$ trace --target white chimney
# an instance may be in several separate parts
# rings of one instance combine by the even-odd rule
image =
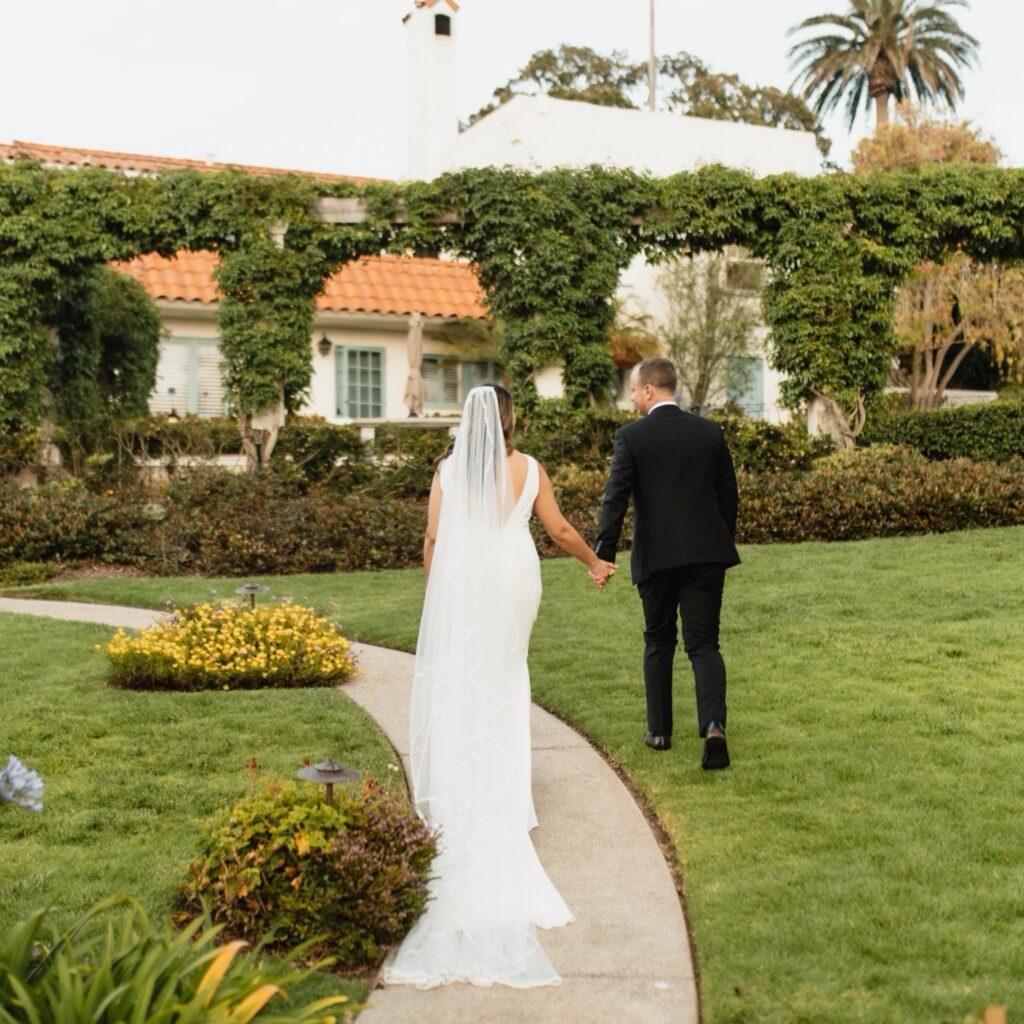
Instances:
[[[407,175],[409,179],[431,180],[447,168],[452,161],[458,134],[457,78],[455,39],[458,28],[455,15],[459,8],[455,0],[415,0],[414,9],[404,17],[407,57]]]

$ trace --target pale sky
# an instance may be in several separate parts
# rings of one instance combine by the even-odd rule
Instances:
[[[23,141],[400,179],[405,173],[405,49],[401,19],[411,0],[0,0],[0,142]],[[494,87],[507,81],[536,51],[568,43],[606,52],[619,48],[636,60],[646,59],[648,0],[463,0],[455,20],[459,57],[459,113],[463,119],[486,103]],[[786,29],[811,15],[846,10],[846,0],[657,0],[656,50],[660,54],[688,50],[717,71],[736,72],[750,84],[789,85]],[[1020,0],[973,0],[959,20],[980,42],[981,70],[966,75],[966,100],[956,115],[979,124],[1004,151],[1006,165],[1024,166],[1024,125],[1019,88],[1024,7]],[[851,137],[838,117],[827,122],[835,161],[845,165],[852,145],[873,123],[865,114]]]

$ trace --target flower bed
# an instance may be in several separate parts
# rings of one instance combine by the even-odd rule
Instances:
[[[111,684],[129,688],[178,690],[284,688],[337,685],[351,678],[356,672],[354,653],[338,626],[311,609],[288,602],[251,609],[230,601],[217,605],[205,603],[172,613],[167,621],[132,636],[119,629],[105,648],[111,663]]]
[[[437,850],[436,837],[415,814],[406,800],[395,797],[368,780],[358,792],[342,792],[328,805],[316,787],[272,782],[250,797],[212,817],[204,827],[198,856],[190,867],[191,880],[182,893],[186,915],[208,907],[214,921],[225,925],[230,935],[256,942],[273,932],[272,944],[290,948],[312,941],[350,970],[379,963],[389,945],[404,937],[426,906],[431,865]]]

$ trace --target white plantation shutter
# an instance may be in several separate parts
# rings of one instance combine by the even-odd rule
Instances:
[[[152,414],[196,414],[200,416],[212,416],[223,415],[225,411],[225,391],[221,376],[221,356],[216,342],[209,339],[175,338],[161,341],[155,388],[148,403]]]
[[[452,361],[446,361],[426,356],[422,363],[421,370],[423,385],[423,399],[425,406],[459,405],[459,363]]]
[[[149,401],[150,411],[154,414],[168,414],[173,411],[182,416],[188,412],[190,345],[187,341],[171,341],[165,340],[160,342],[158,363],[155,386]]]
[[[196,411],[200,416],[214,416],[223,415],[225,410],[225,391],[221,374],[221,356],[217,344],[200,344],[196,346]]]

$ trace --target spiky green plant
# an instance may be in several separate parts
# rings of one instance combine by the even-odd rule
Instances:
[[[0,935],[0,1024],[123,1024],[247,1024],[260,1013],[260,1024],[333,1024],[337,1019],[329,1010],[347,1001],[345,996],[332,996],[302,1007],[284,1007],[285,988],[308,974],[265,962],[258,951],[242,955],[243,942],[215,945],[219,929],[199,916],[180,932],[151,924],[138,902],[121,896],[98,903],[72,927],[62,932],[53,926],[47,909],[38,910]],[[278,1001],[270,1011],[263,1011],[275,996]]]
[[[789,52],[793,67],[800,71],[793,87],[802,85],[802,96],[808,100],[815,96],[814,110],[820,115],[835,109],[845,98],[848,123],[852,129],[862,100],[866,109],[875,104],[877,126],[887,125],[889,97],[903,100],[915,96],[920,103],[940,101],[952,109],[965,93],[959,71],[977,63],[977,40],[962,28],[949,9],[968,6],[964,0],[850,0],[849,10],[841,14],[826,14],[805,19],[788,34],[824,27],[826,31],[796,43]]]

